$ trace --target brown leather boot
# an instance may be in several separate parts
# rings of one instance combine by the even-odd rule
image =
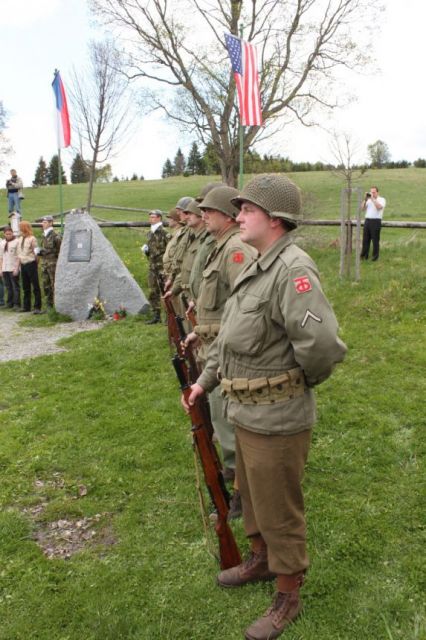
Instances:
[[[302,608],[302,603],[300,598],[299,591],[304,579],[304,574],[302,572],[291,576],[286,576],[280,575],[277,580],[278,588],[285,588],[287,591],[278,591],[275,595],[272,604],[263,616],[246,629],[245,636],[245,640],[272,640],[280,636],[284,630],[286,626],[296,619]]]
[[[217,581],[220,586],[225,587],[237,587],[253,582],[273,580],[277,575],[270,572],[268,567],[267,554],[267,549],[265,544],[259,535],[252,543],[252,550],[248,559],[239,565],[223,571],[217,577]],[[261,542],[257,539],[260,538]]]

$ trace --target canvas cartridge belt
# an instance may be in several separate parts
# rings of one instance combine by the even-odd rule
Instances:
[[[208,343],[213,342],[216,338],[219,332],[220,328],[220,324],[200,324],[195,327],[194,331],[199,337],[203,342]]]
[[[235,378],[231,379],[223,378],[219,375],[222,392],[224,397],[236,402],[243,404],[271,404],[277,402],[285,402],[297,397],[303,396],[307,387],[302,369],[300,367],[296,367],[276,376],[270,378],[266,377],[252,379],[244,378]]]

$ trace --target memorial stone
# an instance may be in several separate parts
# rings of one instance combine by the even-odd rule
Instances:
[[[133,315],[147,312],[150,306],[143,292],[93,218],[87,213],[76,210],[67,215],[65,221],[64,235],[57,264],[55,283],[55,307],[58,312],[69,316],[74,320],[86,320],[96,298],[102,301],[107,314],[112,314],[121,307],[125,308],[128,314]]]

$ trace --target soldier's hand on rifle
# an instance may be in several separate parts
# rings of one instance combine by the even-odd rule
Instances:
[[[164,299],[169,298],[172,296],[172,292],[170,290],[165,292],[164,296],[162,296]]]
[[[168,278],[165,283],[164,286],[164,290],[166,291],[170,288],[172,284],[172,280],[169,278]]]
[[[197,346],[198,341],[199,343],[199,338],[197,334],[194,332],[188,333],[183,344],[184,347],[187,347],[191,345],[193,346]]]
[[[183,394],[181,397],[181,403],[186,413],[189,413],[190,406],[194,405],[197,398],[203,395],[205,391],[202,386],[196,383],[191,386],[191,393],[188,398],[188,403],[187,403]]]
[[[195,310],[196,305],[193,299],[188,302],[187,310],[186,308],[185,315],[187,320],[189,320],[191,319],[187,316],[192,313],[191,312]]]

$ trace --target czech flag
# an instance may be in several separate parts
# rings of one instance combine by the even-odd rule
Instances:
[[[55,95],[57,126],[57,132],[58,148],[65,148],[71,145],[71,133],[69,116],[66,97],[64,87],[58,70],[55,70],[54,78],[52,86]]]

